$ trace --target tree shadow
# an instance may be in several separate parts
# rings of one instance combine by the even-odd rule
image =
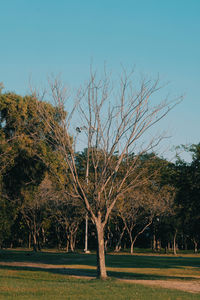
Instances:
[[[36,272],[36,271],[63,275],[74,276],[81,279],[96,279],[97,273],[97,271],[93,269],[70,268],[49,268],[22,266],[6,266],[1,264],[0,269],[8,270],[25,271],[31,271]],[[114,279],[118,279],[147,280],[185,280],[189,281],[191,280],[195,280],[197,279],[191,276],[189,277],[179,276],[162,275],[154,274],[147,274],[143,273],[137,274],[139,273],[130,272],[108,271],[108,276]]]
[[[67,265],[83,265],[96,266],[96,255],[94,254],[75,253],[57,252],[47,252],[39,251],[41,252],[27,251],[26,251],[4,250],[0,250],[0,261],[5,262],[29,262],[46,264]]]
[[[0,253],[0,262],[15,262],[40,263],[46,265],[50,264],[44,268],[39,266],[36,269],[36,266],[30,267],[27,266],[15,267],[22,270],[37,270],[74,276],[91,277],[96,277],[96,270],[93,268],[96,267],[96,254],[52,252],[40,252],[36,253],[31,251],[1,250]],[[169,270],[173,268],[179,269],[190,268],[195,268],[195,270],[200,270],[200,257],[179,257],[147,255],[106,254],[106,266],[114,269],[123,268],[129,269],[133,268],[140,269],[140,274],[132,272],[120,271],[116,270],[108,271],[108,275],[114,278],[139,279],[164,279],[162,280],[173,279],[188,280],[195,279],[191,276],[187,277],[171,276],[167,274],[166,276],[162,275],[141,273],[141,269],[164,269]],[[85,268],[81,268],[81,266],[85,266]],[[61,266],[57,268],[56,266]],[[68,268],[67,266],[72,266]]]
[[[200,268],[200,257],[188,257],[178,256],[174,257],[162,255],[157,256],[153,255],[142,255],[106,254],[106,266],[116,268],[156,268],[163,269],[178,268],[189,267]],[[96,266],[96,254],[73,253],[55,252],[39,252],[27,251],[5,250],[0,250],[0,261],[14,262],[31,262],[47,264],[66,265],[81,265]]]
[[[107,255],[106,265],[109,267],[116,268],[138,268],[142,269],[145,268],[166,269],[176,268],[178,269],[186,267],[189,267],[200,268],[200,257],[186,257],[178,256],[174,257],[164,256],[147,255],[149,256],[141,255],[142,256],[134,255],[118,255]]]
[[[49,273],[65,275],[81,277],[87,279],[93,278],[95,279],[97,275],[97,271],[95,270],[86,269],[72,268],[46,268],[38,267],[20,266],[12,266],[2,265],[1,264],[0,269],[9,270],[23,271],[42,272],[40,271]]]

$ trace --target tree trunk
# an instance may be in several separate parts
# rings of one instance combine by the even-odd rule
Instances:
[[[133,253],[134,245],[134,241],[132,241],[131,244],[131,256]]]
[[[76,234],[77,233],[71,230],[70,237],[70,248],[71,252],[74,252],[75,250],[75,245],[76,237],[75,236]]]
[[[108,250],[108,239],[105,240],[105,243],[104,247],[105,245],[104,250],[105,248],[105,254]]]
[[[70,240],[70,234],[68,230],[68,224],[65,224],[65,228],[66,240],[66,252],[69,252]]]
[[[177,255],[176,248],[176,243],[177,229],[174,234],[173,243],[173,249],[174,255]]]
[[[70,238],[70,251],[73,252],[74,252],[75,249],[74,248],[73,240],[74,239]]]
[[[109,247],[111,247],[112,243],[112,238],[113,236],[109,226],[108,225],[107,231],[107,235],[105,239],[104,237],[105,241],[105,252],[107,252]]]
[[[130,235],[131,245],[131,254],[133,254],[133,251],[135,243],[138,237],[139,236],[151,225],[152,221],[151,221],[145,225],[135,236],[133,240],[132,233],[133,230],[131,228],[129,235]]]
[[[28,247],[30,250],[31,246],[31,232],[29,232],[28,241]]]
[[[41,251],[41,247],[39,234],[37,231],[37,239],[38,251]]]
[[[68,254],[69,250],[69,240],[67,238],[66,244],[66,248],[65,249]]]
[[[126,228],[124,225],[123,230],[120,235],[119,238],[119,239],[115,247],[115,252],[119,252],[121,249],[121,242]]]
[[[90,251],[88,249],[88,213],[86,213],[85,222],[85,245],[84,252],[86,253],[90,253]]]
[[[45,231],[43,227],[41,228],[42,236],[42,240],[43,248],[45,246],[46,242]]]
[[[132,239],[131,244],[131,254],[133,254],[134,246],[138,236],[140,236],[138,235],[140,234],[136,235],[134,239]]]
[[[75,250],[76,242],[76,238],[78,229],[78,225],[74,225],[76,226],[72,229],[71,228],[70,235],[70,248],[73,253]]]
[[[184,250],[188,250],[188,247],[187,242],[185,237],[184,246]]]
[[[171,244],[172,243],[168,242],[168,245],[167,248],[169,252],[171,249]]]
[[[156,250],[159,251],[161,250],[161,243],[160,239],[158,239],[156,245]]]
[[[129,236],[131,246],[130,249],[130,253],[133,254],[133,250],[134,242],[132,236],[132,232],[131,228],[130,231],[127,227],[127,229]]]
[[[60,250],[61,248],[62,243],[61,240],[60,235],[60,231],[59,226],[56,225],[55,228],[55,233],[57,241],[57,249]]]
[[[97,233],[97,277],[101,279],[106,279],[107,277],[107,275],[105,263],[105,257],[104,240],[104,225],[102,224],[100,216],[97,217],[99,218],[95,220],[96,227]]]
[[[198,244],[196,240],[194,239],[192,239],[192,240],[194,244],[194,253],[197,253],[198,251]]]
[[[153,252],[156,252],[156,237],[154,232],[153,235],[152,248]]]
[[[33,235],[33,249],[36,253],[38,251],[38,247],[37,242],[36,232],[33,232],[32,237]]]
[[[121,249],[121,243],[119,244],[118,242],[115,248],[114,252],[119,252]]]

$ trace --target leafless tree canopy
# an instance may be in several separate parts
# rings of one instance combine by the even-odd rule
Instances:
[[[73,187],[73,196],[82,201],[91,217],[97,228],[97,235],[103,237],[103,233],[104,227],[113,208],[117,200],[131,188],[134,192],[134,186],[141,184],[141,180],[145,180],[143,175],[144,169],[140,167],[140,159],[141,155],[153,149],[161,140],[163,136],[156,137],[146,140],[148,130],[165,116],[180,100],[169,101],[166,99],[157,105],[153,95],[160,90],[159,80],[143,80],[138,88],[134,81],[134,73],[127,75],[125,71],[119,80],[119,84],[112,84],[110,76],[104,75],[103,79],[98,80],[96,74],[91,72],[90,80],[84,88],[80,88],[75,97],[68,97],[68,102],[65,103],[66,90],[58,80],[54,80],[50,85],[51,89],[51,94],[58,110],[58,115],[61,116],[61,126],[56,126],[54,120],[47,116],[44,111],[40,111],[45,123],[50,127],[55,144],[57,148],[63,156],[66,167],[70,172],[71,180]],[[83,168],[86,176],[80,176],[77,165],[80,162],[78,150],[86,149],[85,156],[86,165]],[[64,111],[66,109],[68,113],[67,116]],[[98,237],[99,244],[101,242]],[[103,278],[105,274],[101,274]]]

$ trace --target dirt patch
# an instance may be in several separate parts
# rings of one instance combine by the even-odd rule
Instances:
[[[200,281],[184,281],[166,280],[132,280],[120,279],[121,282],[133,283],[146,285],[151,286],[155,286],[170,289],[174,289],[181,290],[187,292],[196,293],[200,293]]]
[[[187,281],[183,280],[177,281],[179,280],[144,280],[124,279],[117,279],[121,282],[124,282],[137,284],[141,284],[151,286],[155,286],[163,288],[172,289],[182,290],[182,291],[194,293],[200,293],[200,280],[189,280]],[[67,274],[67,269],[76,269],[75,265],[70,266],[70,265],[64,266],[66,265],[41,264],[43,263],[20,262],[0,262],[0,265],[5,266],[27,267],[41,268],[44,269],[62,269],[66,270],[66,275],[68,275],[71,277],[85,279],[93,279],[95,278],[91,276],[87,276],[71,275]],[[83,269],[87,268],[83,265]]]

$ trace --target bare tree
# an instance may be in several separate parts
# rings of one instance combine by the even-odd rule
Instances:
[[[47,176],[46,176],[38,187],[23,189],[21,193],[23,197],[23,202],[20,208],[20,211],[27,226],[29,231],[29,237],[32,238],[33,248],[36,252],[41,249],[40,239],[40,235],[45,217],[47,204],[49,199],[48,192],[51,187],[51,183]],[[30,245],[30,240],[29,243]]]
[[[40,106],[39,112],[45,123],[51,130],[52,134],[51,138],[56,146],[58,151],[63,155],[63,162],[70,173],[73,190],[70,195],[83,203],[92,221],[96,227],[98,244],[97,251],[97,267],[98,277],[103,279],[107,277],[105,262],[104,239],[104,229],[110,214],[118,200],[123,195],[131,188],[134,194],[134,187],[138,184],[140,177],[143,181],[142,172],[138,166],[138,159],[142,153],[150,150],[161,141],[162,136],[151,138],[147,134],[150,128],[162,119],[180,100],[169,101],[166,99],[157,105],[153,96],[156,92],[160,91],[159,80],[142,80],[138,88],[132,79],[133,74],[127,75],[125,71],[120,79],[119,85],[111,83],[110,77],[105,74],[102,80],[97,80],[97,75],[91,72],[90,79],[85,88],[79,89],[75,100],[69,101],[66,107],[65,100],[66,91],[59,80],[54,80],[51,84],[51,94],[56,106],[58,110],[59,117],[62,116],[62,121],[58,127],[51,116],[42,111]],[[81,166],[77,162],[78,151],[85,148],[87,148],[86,163],[89,169],[81,167],[86,176],[80,175],[80,170]],[[119,176],[122,165],[125,170],[123,176]],[[71,106],[71,110],[67,115],[63,112],[65,107],[69,112]],[[131,176],[135,173],[138,176]],[[134,153],[134,157],[130,155]]]
[[[50,210],[50,215],[63,230],[61,231],[64,231],[64,238],[66,242],[65,244],[66,246],[65,248],[68,253],[70,247],[71,252],[75,252],[76,238],[77,234],[80,223],[83,221],[83,216],[85,212],[85,211],[74,199],[69,197],[64,191],[60,190],[55,190],[55,188],[50,190],[51,194],[49,198],[48,206]]]
[[[131,190],[123,196],[123,199],[117,204],[118,213],[121,218],[122,219],[130,240],[131,248],[130,252],[133,254],[134,245],[137,239],[152,223],[154,218],[159,217],[163,215],[169,214],[172,210],[172,206],[174,198],[175,193],[173,187],[166,185],[161,187],[150,181],[148,184],[142,181],[142,185],[132,191]]]

